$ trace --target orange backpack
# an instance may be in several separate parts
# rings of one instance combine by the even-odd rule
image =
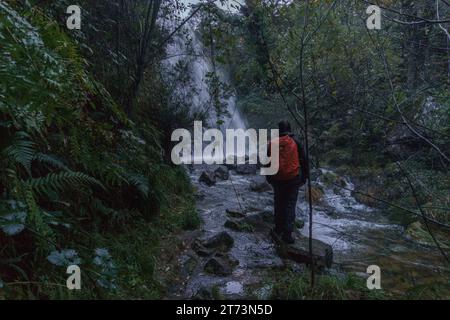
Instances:
[[[280,180],[280,181],[292,179],[299,175],[300,162],[298,149],[297,144],[293,138],[287,135],[271,140],[269,148],[275,147],[279,146],[279,168],[278,172],[274,177],[275,180]]]

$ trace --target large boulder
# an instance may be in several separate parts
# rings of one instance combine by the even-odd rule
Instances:
[[[209,186],[216,184],[216,175],[214,171],[208,170],[206,170],[202,172],[199,178],[199,182],[203,183]]]

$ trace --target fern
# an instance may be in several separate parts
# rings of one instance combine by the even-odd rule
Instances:
[[[21,164],[30,176],[31,174],[31,163],[36,153],[34,144],[31,140],[29,135],[26,132],[20,131],[16,133],[11,145],[6,148],[3,153],[9,160],[15,163]]]
[[[92,177],[81,172],[75,172],[69,171],[67,172],[51,173],[44,177],[30,179],[25,182],[30,186],[32,190],[39,194],[48,196],[52,192],[59,192],[71,189],[80,185],[95,185],[105,189],[102,183]]]
[[[50,166],[51,167],[64,170],[69,172],[69,168],[59,159],[54,155],[46,154],[38,152],[34,156],[33,160],[35,160]]]
[[[129,184],[135,186],[144,198],[148,198],[150,190],[149,181],[147,177],[137,174],[131,174],[127,173],[125,176],[126,179]]]
[[[117,214],[117,211],[109,207],[105,206],[105,205],[102,200],[95,198],[93,198],[91,202],[91,207],[96,211],[106,216],[112,216]]]

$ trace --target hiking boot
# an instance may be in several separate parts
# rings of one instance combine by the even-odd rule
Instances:
[[[293,244],[295,241],[295,240],[291,233],[287,233],[286,235],[286,233],[282,235],[282,239],[285,243],[289,244]]]

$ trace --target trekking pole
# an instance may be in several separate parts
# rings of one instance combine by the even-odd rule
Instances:
[[[309,211],[309,250],[311,273],[311,291],[313,291],[315,283],[315,271],[313,251],[313,243],[312,239],[313,235],[313,217],[312,196],[311,183],[309,165],[309,142],[308,129],[309,125],[308,120],[308,112],[306,100],[306,96],[304,80],[303,60],[304,56],[305,42],[305,36],[306,30],[308,23],[308,9],[309,3],[307,0],[306,5],[306,10],[304,20],[304,25],[302,37],[301,41],[300,54],[300,61],[299,65],[300,69],[300,82],[302,98],[301,101],[302,101],[304,124],[305,152],[306,160],[308,165],[307,176],[308,193]]]

